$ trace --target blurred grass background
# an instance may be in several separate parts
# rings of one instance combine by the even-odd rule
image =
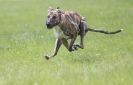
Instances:
[[[132,85],[133,83],[132,78],[133,80],[133,38],[132,40],[133,34],[133,1],[131,0],[84,0],[80,1],[74,0],[30,0],[0,0],[0,85],[100,85]],[[86,36],[85,41],[85,49],[70,53],[66,50],[64,46],[62,46],[57,56],[49,61],[45,60],[43,56],[51,53],[54,46],[55,37],[52,30],[47,30],[45,25],[45,21],[47,17],[47,10],[50,5],[55,8],[58,6],[63,10],[72,10],[77,12],[84,16],[88,22],[88,25],[93,28],[103,28],[107,30],[111,31],[122,28],[125,30],[122,33],[114,35],[107,35],[89,32]]]

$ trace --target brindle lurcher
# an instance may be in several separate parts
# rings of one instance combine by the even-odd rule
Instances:
[[[46,21],[46,25],[48,29],[50,29],[54,28],[56,37],[55,46],[53,54],[52,54],[49,56],[45,56],[46,59],[49,59],[55,56],[56,54],[57,56],[57,53],[61,45],[63,44],[70,52],[73,51],[77,50],[79,48],[83,49],[84,47],[83,41],[85,34],[89,31],[98,32],[106,34],[114,34],[118,33],[122,31],[122,29],[112,32],[105,31],[103,30],[98,30],[89,28],[88,29],[87,24],[84,18],[85,17],[80,16],[78,13],[70,11],[65,11],[65,12],[59,9],[60,8],[54,9],[50,7],[48,9],[48,16]],[[74,44],[75,41],[78,35],[80,36],[80,44],[78,45],[79,44]],[[68,43],[68,39],[70,39],[70,43]]]

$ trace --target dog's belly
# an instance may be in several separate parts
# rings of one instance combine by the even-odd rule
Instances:
[[[66,35],[65,35],[62,30],[58,27],[56,26],[54,29],[54,31],[56,38],[64,38],[68,39],[70,37]]]

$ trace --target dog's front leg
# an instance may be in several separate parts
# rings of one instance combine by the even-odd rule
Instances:
[[[55,43],[55,47],[52,55],[48,56],[45,56],[45,57],[47,60],[57,55],[59,49],[62,43],[60,39],[56,39]]]
[[[68,49],[69,52],[76,50],[77,49],[73,48],[73,44],[74,44],[76,38],[73,38],[70,43],[69,45],[67,39],[63,38],[62,37],[62,42],[64,46]]]

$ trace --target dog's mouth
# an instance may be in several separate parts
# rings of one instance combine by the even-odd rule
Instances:
[[[47,28],[50,29],[54,27],[54,26],[50,24],[46,24]]]
[[[54,23],[56,24],[46,24],[46,25],[48,29],[52,29],[54,27],[58,25],[58,23]]]

